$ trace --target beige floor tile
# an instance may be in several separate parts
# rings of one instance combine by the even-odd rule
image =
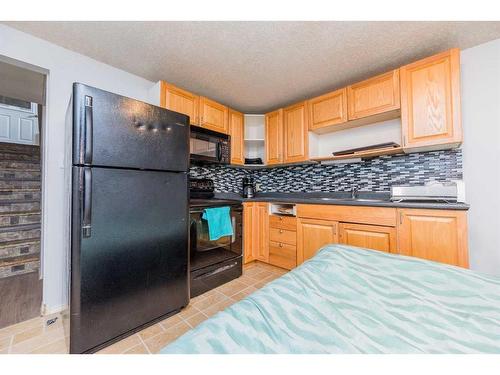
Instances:
[[[258,282],[253,286],[259,289],[266,285],[270,282],[274,280],[278,277],[280,277],[277,275],[271,275]]]
[[[164,331],[164,330],[163,326],[159,323],[158,323],[138,332],[138,334],[142,340],[147,340],[147,339],[156,335]]]
[[[13,325],[0,329],[0,338],[2,338],[15,335],[16,334],[32,328],[41,326],[43,324],[41,319],[42,318],[38,317],[33,319]]]
[[[1,338],[0,341],[0,351],[6,349],[8,349],[11,343],[12,337],[13,336],[6,336],[8,337]]]
[[[253,261],[255,262],[248,263],[243,265],[243,270],[247,270],[256,266],[257,266],[257,262]]]
[[[50,344],[64,337],[64,329],[60,329],[49,332],[44,333],[21,342],[12,346],[10,352],[13,353],[22,353],[24,354],[29,353],[41,347],[42,346]]]
[[[256,291],[258,289],[252,286],[251,286],[237,293],[231,297],[233,299],[237,301],[239,301]]]
[[[201,311],[208,316],[211,316],[220,311],[221,311],[235,303],[236,301],[230,298],[228,298],[204,309],[204,310]]]
[[[164,329],[167,329],[183,321],[183,319],[178,315],[180,314],[176,314],[160,322]]]
[[[252,277],[252,278],[265,270],[263,270],[258,267],[254,267],[247,270],[244,270],[243,275],[245,276]]]
[[[193,306],[197,308],[198,310],[202,310],[214,305],[215,304],[228,298],[223,294],[216,291],[209,296],[205,299],[194,304]]]
[[[244,275],[240,277],[237,280],[242,283],[247,284],[245,285],[250,286],[256,283],[258,281],[246,275]]]
[[[42,335],[44,331],[44,329],[42,325],[41,325],[34,327],[16,334],[15,334],[13,338],[12,345],[14,345],[33,338]]]
[[[177,314],[183,319],[185,319],[199,312],[199,311],[195,306],[190,304],[179,313]]]
[[[275,275],[271,270],[267,270],[268,269],[264,270],[260,270],[262,271],[255,276],[250,276],[257,279],[260,281],[270,276]]]
[[[192,328],[196,327],[199,324],[207,319],[207,316],[204,314],[200,312],[200,313],[194,315],[190,317],[185,320],[190,326]]]
[[[99,351],[98,354],[120,354],[142,343],[142,342],[138,335],[134,334],[134,335],[130,336],[107,347]]]
[[[202,300],[208,297],[207,296],[206,294],[201,294],[203,295],[200,295],[196,297],[190,299],[190,304],[193,304]]]
[[[130,349],[129,349],[122,354],[149,354],[149,352],[145,345],[141,343],[141,344],[135,346]]]
[[[239,280],[234,280],[221,286],[217,288],[218,292],[219,292],[229,297],[239,292],[248,287],[248,285],[238,281]]]
[[[176,325],[168,329],[164,332],[149,339],[144,342],[151,353],[157,353],[165,346],[186,332],[191,328],[186,322],[181,322]]]
[[[66,340],[67,339],[63,338],[46,345],[42,346],[32,351],[31,354],[64,354],[68,353],[68,349]]]

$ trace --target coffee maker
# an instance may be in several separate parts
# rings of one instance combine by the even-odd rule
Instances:
[[[242,194],[244,198],[253,198],[255,195],[254,179],[250,176],[243,178],[243,185]]]

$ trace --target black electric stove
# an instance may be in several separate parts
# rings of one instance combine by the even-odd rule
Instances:
[[[240,201],[214,198],[214,186],[212,179],[190,179],[190,268],[191,280],[190,289],[192,298],[230,281],[242,275],[242,258],[243,252],[242,229],[242,205]],[[215,240],[210,239],[207,221],[203,217],[203,211],[207,208],[229,206],[233,232],[233,236],[225,236]]]

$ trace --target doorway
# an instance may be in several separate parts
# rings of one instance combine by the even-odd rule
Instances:
[[[41,169],[40,135],[45,85],[45,77],[42,86],[38,83],[27,86],[26,77],[31,77],[29,81],[39,80],[38,73],[0,61],[0,75],[3,79],[0,88],[0,328],[15,324],[39,316],[41,312],[43,283],[41,269],[41,188],[42,184]],[[23,74],[23,79],[16,80],[19,74]],[[15,70],[17,74],[11,74]]]

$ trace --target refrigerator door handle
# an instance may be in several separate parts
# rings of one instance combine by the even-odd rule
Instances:
[[[84,160],[84,164],[91,164],[92,162],[93,144],[92,146],[93,136],[93,98],[90,96],[85,96],[85,139]]]
[[[92,172],[91,168],[84,168],[84,180],[83,203],[83,212],[82,229],[83,237],[86,238],[91,237],[91,229],[92,207]]]

